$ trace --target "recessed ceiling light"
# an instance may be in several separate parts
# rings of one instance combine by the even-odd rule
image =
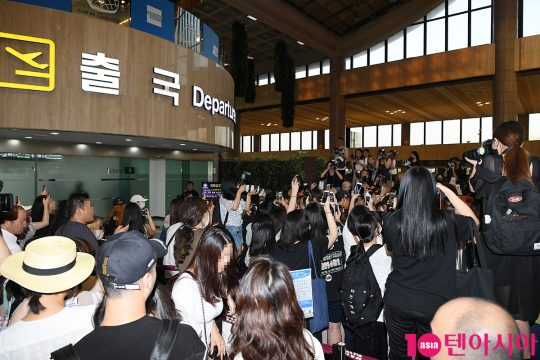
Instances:
[[[316,117],[316,120],[320,120],[320,118],[318,117]]]
[[[100,141],[96,141],[96,144],[102,144],[102,142]]]
[[[9,130],[13,132],[17,132],[20,131],[16,128],[10,128]]]
[[[195,148],[192,150],[196,151],[198,149]]]
[[[8,144],[11,145],[18,145],[20,144],[20,140],[16,139],[10,139],[9,141],[8,139]]]
[[[180,143],[180,146],[185,146],[187,144],[183,143]]]
[[[169,144],[162,144],[162,146],[167,147],[171,147],[171,145]]]
[[[173,153],[176,154],[180,154],[180,151],[178,150],[174,150]]]
[[[253,21],[257,21],[257,17],[256,19],[255,17],[251,15],[247,15],[247,18]]]
[[[85,144],[77,144],[77,146],[76,144],[77,148],[82,150],[87,148],[87,145]]]
[[[59,133],[57,132],[52,132],[49,134],[54,135],[59,135]]]
[[[23,138],[28,139],[32,139],[32,137],[30,136],[26,136]]]
[[[298,44],[302,46],[304,45],[304,43],[300,41],[297,41]]]
[[[129,148],[129,152],[134,153],[135,153],[139,152],[139,148],[135,146]]]
[[[130,142],[134,141],[133,140],[129,138],[126,138],[125,141]]]

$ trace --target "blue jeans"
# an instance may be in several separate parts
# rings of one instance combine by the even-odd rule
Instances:
[[[227,225],[226,228],[230,233],[235,243],[236,249],[240,249],[241,246],[243,242],[242,230],[242,226],[233,226]]]

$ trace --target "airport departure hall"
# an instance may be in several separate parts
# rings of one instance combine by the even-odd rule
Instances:
[[[540,0],[0,0],[0,359],[316,359],[540,359],[540,105]]]

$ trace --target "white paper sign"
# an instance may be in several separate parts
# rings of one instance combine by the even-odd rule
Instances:
[[[299,304],[304,313],[304,318],[313,318],[313,301],[312,286],[311,269],[302,269],[300,270],[290,271],[291,277],[292,277],[296,295]]]

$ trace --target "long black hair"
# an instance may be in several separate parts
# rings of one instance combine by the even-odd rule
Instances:
[[[373,213],[368,210],[365,206],[359,205],[361,206],[355,206],[349,215],[347,222],[347,227],[351,233],[353,235],[358,237],[359,243],[356,251],[363,255],[364,249],[363,243],[367,243],[371,241],[375,235],[378,226],[378,222]]]
[[[399,217],[398,225],[401,238],[398,244],[404,255],[413,257],[421,261],[431,257],[439,250],[444,250],[444,243],[446,239],[446,230],[447,226],[444,212],[438,208],[437,201],[437,191],[434,179],[428,169],[422,166],[409,168],[401,182],[396,213]]]
[[[316,202],[312,202],[305,207],[304,211],[307,221],[310,225],[310,233],[309,235],[310,239],[318,239],[322,238],[327,235],[328,228],[328,224],[326,220],[324,208],[320,204]]]
[[[237,190],[237,183],[235,179],[231,177],[226,177],[222,179],[221,184],[222,195],[224,199],[229,200],[234,200],[236,196]]]
[[[252,238],[251,243],[249,249],[249,253],[250,257],[252,257],[263,254],[269,254],[271,249],[275,243],[275,234],[276,234],[273,221],[270,215],[263,214],[256,216],[252,223]]]
[[[310,225],[305,215],[303,210],[294,210],[286,215],[285,221],[282,230],[281,234],[280,239],[277,243],[278,247],[284,250],[292,251],[295,242],[300,241],[305,241],[309,240],[310,230]]]
[[[145,226],[145,219],[143,215],[140,207],[135,203],[130,203],[126,205],[124,212],[124,217],[122,225],[124,226],[129,225],[129,230],[135,230],[141,233],[146,236]]]

